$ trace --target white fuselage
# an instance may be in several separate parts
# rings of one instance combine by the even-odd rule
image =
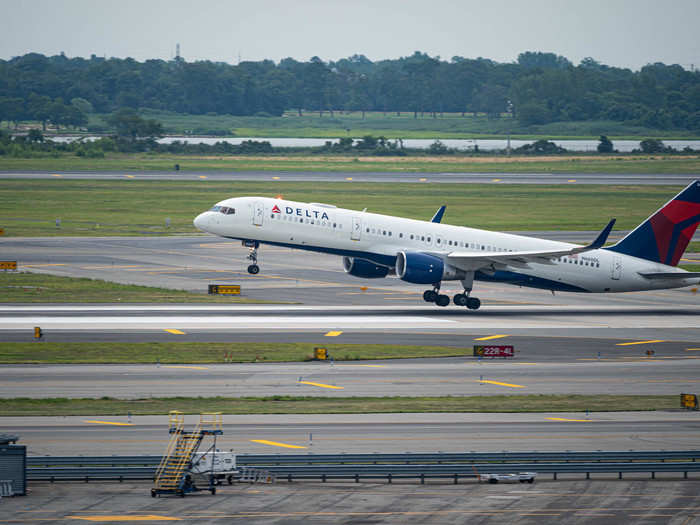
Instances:
[[[329,205],[298,202],[260,197],[239,197],[220,201],[217,206],[233,209],[235,213],[224,214],[218,211],[206,211],[195,218],[195,225],[201,230],[224,237],[253,241],[364,259],[389,267],[395,266],[397,253],[401,251],[423,252],[445,258],[450,252],[501,252],[531,250],[567,250],[577,245],[548,240],[337,208]],[[639,273],[664,273],[683,272],[677,268],[610,251],[603,248],[571,256],[554,258],[545,263],[528,263],[525,267],[483,268],[476,272],[476,280],[505,282],[523,286],[565,291],[590,292],[620,292],[681,287],[699,283],[700,278],[648,280]]]

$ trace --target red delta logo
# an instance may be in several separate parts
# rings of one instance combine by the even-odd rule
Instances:
[[[276,205],[274,205],[272,209],[272,213],[281,213],[280,208]]]

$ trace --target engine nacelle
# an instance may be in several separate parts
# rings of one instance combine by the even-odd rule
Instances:
[[[433,255],[416,252],[399,252],[397,255],[396,266],[396,273],[399,278],[407,282],[418,284],[433,284],[445,280],[460,280],[466,277],[465,272],[450,265],[446,265],[442,259]]]
[[[343,265],[345,272],[356,277],[365,278],[382,278],[386,277],[390,269],[367,260],[363,259],[347,257],[343,257]]]

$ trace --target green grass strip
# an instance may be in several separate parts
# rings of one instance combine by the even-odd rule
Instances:
[[[312,359],[314,347],[322,345],[301,342],[291,343],[156,342],[149,343],[117,342],[4,342],[0,343],[0,364],[123,364],[127,363],[202,364],[230,362],[300,362]],[[472,347],[461,348],[434,346],[421,346],[366,344],[328,344],[322,346],[328,349],[329,355],[337,361],[462,356],[472,354]],[[33,338],[33,331],[27,330],[27,340]]]
[[[173,397],[124,400],[105,397],[99,399],[83,398],[79,399],[57,398],[41,399],[19,398],[0,400],[0,416],[126,416],[129,412],[133,415],[165,415],[171,410],[178,410],[188,414],[197,414],[203,412],[220,412],[226,414],[335,414],[465,412],[475,413],[560,412],[582,413],[592,412],[633,411],[652,411],[679,408],[679,398],[673,395],[498,395],[494,396],[442,397],[347,397],[337,398],[286,396],[228,398],[224,397],[198,398]]]
[[[201,294],[184,291],[145,286],[120,284],[96,279],[76,278],[23,272],[13,273],[0,271],[0,302],[45,303],[210,303],[257,303],[264,302],[239,296],[229,296],[207,295],[205,288]]]

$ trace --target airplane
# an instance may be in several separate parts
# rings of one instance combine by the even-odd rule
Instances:
[[[696,180],[616,244],[603,247],[616,221],[611,220],[592,243],[585,246],[517,235],[442,224],[445,207],[440,208],[430,222],[339,208],[330,204],[294,202],[283,199],[247,196],[224,199],[195,218],[194,224],[199,230],[227,238],[238,239],[249,249],[249,274],[259,274],[258,248],[263,244],[341,255],[344,271],[353,276],[368,279],[385,278],[391,274],[408,283],[432,286],[422,294],[425,301],[443,307],[450,305],[450,297],[439,292],[444,281],[460,281],[465,292],[454,295],[452,303],[476,311],[482,302],[471,294],[475,281],[497,282],[554,291],[606,293],[678,288],[700,283],[700,272],[686,272],[677,266],[700,221],[700,180]]]

